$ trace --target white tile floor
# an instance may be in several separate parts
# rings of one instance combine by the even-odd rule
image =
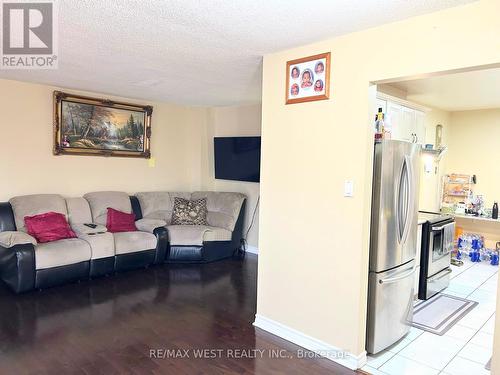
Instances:
[[[444,335],[440,336],[414,328],[412,328],[407,336],[391,347],[375,356],[369,356],[367,364],[362,370],[375,375],[409,375],[416,374],[420,375],[431,374],[453,375],[490,374],[484,367],[492,355],[498,275],[498,267],[492,266],[487,262],[473,263],[464,259],[464,266],[460,267],[452,266],[452,271],[450,285],[443,293],[454,295],[473,300],[479,303],[476,307]]]

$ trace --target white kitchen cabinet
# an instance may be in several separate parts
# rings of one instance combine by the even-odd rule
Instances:
[[[387,102],[387,111],[385,117],[386,126],[391,132],[391,139],[403,140],[404,136],[402,133],[401,125],[402,113],[402,107],[398,104],[391,102]]]
[[[425,113],[421,111],[415,110],[415,132],[417,143],[421,144],[425,144],[426,133],[425,120]]]
[[[421,144],[425,143],[425,113],[421,111],[387,100],[386,105],[385,120],[387,124],[386,126],[391,132],[391,139],[417,143]]]
[[[400,130],[398,139],[403,140],[410,142],[415,142],[415,125],[416,119],[415,112],[413,109],[402,106],[401,109],[401,115]]]

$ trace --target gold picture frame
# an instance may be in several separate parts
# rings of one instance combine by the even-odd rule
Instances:
[[[285,104],[293,104],[321,100],[325,100],[329,99],[330,93],[330,67],[331,53],[329,52],[288,61],[286,64],[286,83]]]
[[[151,120],[153,107],[146,105],[138,105],[105,99],[76,95],[54,90],[53,96],[54,114],[53,126],[54,130],[54,141],[53,154],[58,155],[82,155],[143,158],[149,159],[151,155]]]

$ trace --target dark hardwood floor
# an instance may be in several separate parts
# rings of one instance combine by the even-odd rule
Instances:
[[[246,374],[351,374],[355,373],[328,360],[320,358],[308,359],[295,357],[299,347],[252,326],[256,307],[256,285],[257,265],[256,256],[248,255],[245,260],[228,260],[205,265],[163,266],[130,272],[78,284],[74,284],[21,295],[13,295],[4,284],[0,285],[0,374]],[[201,349],[213,349],[199,358]],[[252,349],[263,350],[262,355]]]

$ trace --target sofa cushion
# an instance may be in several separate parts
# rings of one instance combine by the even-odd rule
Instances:
[[[24,232],[14,231],[5,231],[0,233],[0,246],[6,248],[10,248],[17,245],[24,244],[30,244],[37,245],[36,239],[30,235]]]
[[[188,245],[202,246],[204,241],[230,241],[233,233],[223,228],[199,225],[171,225],[166,227],[168,232],[169,240],[170,245],[175,246],[190,246]]]
[[[192,199],[196,199],[207,198],[207,206],[208,212],[207,219],[208,225],[216,227],[224,228],[230,231],[233,231],[241,209],[243,201],[245,200],[245,195],[240,193],[224,192],[194,192],[192,195]]]
[[[39,244],[35,247],[35,261],[37,270],[62,266],[79,263],[79,262],[88,261],[91,259],[91,249],[89,244],[83,240],[74,238],[72,239],[67,239],[51,242]]]
[[[136,231],[137,229],[135,225],[135,213],[127,213],[116,210],[112,208],[108,208],[106,226],[109,232],[114,233],[121,232],[125,232]]]
[[[110,208],[127,213],[131,213],[132,209],[130,199],[127,193],[123,192],[106,191],[102,192],[94,192],[85,194],[84,197],[89,203],[92,215],[93,222],[102,225],[106,225],[107,217],[107,209]]]
[[[177,197],[174,197],[174,206],[171,223],[173,225],[207,225],[207,206],[205,198],[193,200],[189,200]]]
[[[24,218],[27,216],[32,216],[44,213],[51,212],[61,213],[66,216],[67,214],[66,202],[60,195],[50,194],[39,194],[37,195],[18,196],[9,200],[10,205],[11,204],[14,215],[17,230],[20,231],[27,232],[25,225]]]
[[[232,232],[224,228],[208,226],[209,230],[204,233],[203,241],[205,242],[220,241],[231,241],[232,239]]]
[[[135,223],[136,228],[141,231],[146,232],[153,233],[156,228],[158,228],[166,226],[166,221],[157,219],[142,218],[144,219],[137,220]]]
[[[68,220],[71,226],[75,224],[92,223],[92,216],[89,204],[85,198],[81,197],[75,198],[67,198],[65,199],[67,207],[68,215]]]
[[[71,229],[67,221],[66,216],[60,213],[49,212],[46,213],[25,217],[25,225],[28,233],[36,239],[38,243],[43,243],[61,240],[63,239],[76,238],[76,234]]]
[[[150,233],[144,232],[137,231],[133,232],[126,232],[114,233],[115,251],[115,255],[125,254],[147,250],[156,249],[157,241],[156,236]]]
[[[77,237],[85,241],[90,245],[91,249],[91,259],[98,259],[115,256],[115,248],[114,237],[112,233],[106,232],[107,233],[95,234],[90,234],[80,233]]]
[[[138,199],[141,207],[143,218],[158,219],[165,220],[169,225],[171,220],[174,203],[174,198],[177,197],[186,199],[190,199],[192,193],[182,192],[141,192],[135,194]]]

